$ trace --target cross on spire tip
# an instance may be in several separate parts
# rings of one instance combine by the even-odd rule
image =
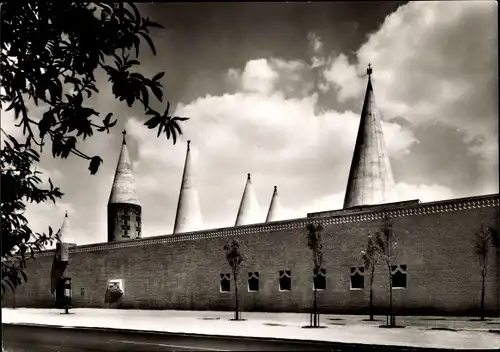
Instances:
[[[373,69],[372,71],[372,68],[371,63],[369,63],[368,66],[367,71],[367,75],[368,73],[369,79],[371,77]]]

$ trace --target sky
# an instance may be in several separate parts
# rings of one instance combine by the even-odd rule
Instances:
[[[143,215],[143,237],[172,234],[186,150],[186,141],[191,140],[197,186],[205,229],[233,226],[247,177],[250,172],[264,223],[274,185],[278,186],[283,219],[305,217],[307,213],[342,208],[367,79],[366,69],[369,62],[373,68],[372,78],[377,105],[382,115],[385,138],[392,165],[399,200],[419,199],[423,202],[498,193],[498,41],[497,3],[492,1],[430,2],[369,2],[267,3],[143,3],[137,6],[144,15],[166,27],[151,32],[158,52],[155,57],[145,44],[139,58],[142,73],[151,75],[164,70],[165,101],[153,106],[160,109],[169,101],[175,115],[191,117],[183,126],[184,135],[176,145],[142,125],[146,119],[140,105],[129,109],[126,104],[113,99],[110,87],[101,71],[96,74],[101,93],[87,102],[103,115],[112,111],[120,120],[110,134],[101,133],[78,145],[88,155],[100,155],[104,161],[97,175],[89,175],[87,162],[74,156],[64,160],[52,158],[49,147],[44,150],[39,168],[66,194],[57,204],[29,205],[27,216],[34,231],[45,231],[48,225],[58,229],[67,210],[73,236],[78,244],[105,242],[107,237],[106,209],[122,138],[121,131],[125,128]],[[2,127],[19,136],[11,114],[2,112]],[[44,111],[32,107],[31,114],[40,115]]]

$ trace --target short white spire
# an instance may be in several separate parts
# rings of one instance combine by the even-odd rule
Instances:
[[[266,218],[266,222],[269,222],[281,220],[281,205],[279,199],[278,193],[277,186],[274,186],[274,189],[269,208],[268,213]]]
[[[247,178],[246,185],[244,190],[236,219],[235,226],[247,225],[248,224],[258,223],[259,211],[259,206],[253,189],[251,177],[251,173],[248,173]]]

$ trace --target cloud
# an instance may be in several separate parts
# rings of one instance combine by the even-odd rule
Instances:
[[[340,102],[350,98],[358,100],[362,96],[366,66],[370,62],[374,69],[373,79],[379,107],[386,118],[402,117],[417,126],[440,123],[454,128],[463,135],[464,141],[476,155],[490,162],[498,160],[497,78],[498,74],[497,29],[496,2],[412,2],[399,8],[387,17],[378,31],[371,34],[357,52],[356,62],[351,62],[342,54],[330,59],[328,66],[322,75]]]
[[[86,153],[102,155],[104,162],[97,176],[88,176],[87,162],[74,157],[61,161],[52,159],[48,146],[40,165],[66,193],[58,207],[46,204],[28,209],[30,221],[37,230],[44,231],[49,224],[58,229],[67,208],[78,244],[106,241],[106,206],[119,152],[122,127],[128,128],[127,142],[133,163],[138,193],[143,207],[143,237],[172,233],[185,157],[186,141],[191,138],[196,180],[205,228],[233,226],[248,172],[252,173],[252,178],[264,222],[274,185],[278,185],[285,218],[303,217],[312,212],[342,208],[366,81],[366,66],[370,61],[374,68],[373,81],[377,103],[383,115],[383,128],[397,183],[396,189],[401,200],[418,198],[427,201],[494,192],[498,187],[497,179],[486,171],[498,168],[497,120],[497,26],[492,3],[474,2],[420,2],[401,6],[358,48],[345,48],[319,30],[308,34],[308,48],[294,48],[294,52],[304,52],[303,56],[278,51],[253,50],[246,44],[241,56],[215,68],[203,62],[188,60],[182,48],[174,50],[163,42],[168,60],[161,56],[158,62],[151,60],[143,69],[161,71],[174,53],[185,67],[185,71],[173,71],[164,78],[170,101],[182,101],[173,113],[191,117],[183,126],[184,134],[175,146],[164,137],[157,138],[143,126],[144,120],[140,107],[131,109],[113,99],[106,79],[96,75],[101,95],[91,98],[91,106],[100,111],[111,111],[123,118],[111,136],[100,134],[80,144]],[[22,129],[10,127],[3,112],[1,125],[19,134]],[[183,72],[192,74],[185,85],[177,85],[168,80],[183,82]],[[331,44],[334,54],[325,56],[325,43]],[[32,113],[38,116],[40,111],[33,107]]]
[[[300,79],[307,69],[307,65],[299,61],[287,61],[275,58],[249,60],[243,70],[232,69],[227,72],[227,76],[238,77],[240,90],[232,94],[201,97],[187,104],[180,104],[175,111],[176,115],[192,117],[185,126],[182,141],[191,140],[197,168],[196,179],[205,226],[209,228],[231,226],[234,222],[245,183],[247,173],[251,173],[254,187],[260,204],[262,222],[265,218],[274,185],[278,185],[285,216],[289,218],[303,217],[322,206],[323,210],[341,207],[345,185],[360,119],[359,115],[351,111],[339,112],[331,109],[318,112],[318,95],[314,93],[294,98],[287,96],[285,88],[294,82],[299,85],[307,83]],[[140,127],[140,122],[133,118],[128,121],[127,129],[138,145],[138,160],[133,164],[141,198],[158,205],[157,209],[150,209],[143,225],[164,223],[162,233],[170,233],[174,220],[185,155],[185,144],[181,143],[172,148],[171,142],[163,139],[151,139],[149,131]],[[384,122],[388,148],[392,156],[396,158],[407,154],[410,147],[417,142],[411,131],[395,122]],[[323,196],[333,191],[337,195],[333,198]],[[144,230],[145,237],[154,229]],[[154,230],[158,231],[159,227],[155,225]]]
[[[321,39],[316,33],[312,32],[311,31],[308,35],[308,40],[311,47],[314,53],[319,53],[321,52],[323,47],[323,43]]]
[[[245,91],[261,93],[265,94],[269,94],[273,90],[275,82],[278,76],[276,72],[271,68],[266,59],[260,59],[248,61],[241,77],[241,81],[242,87]]]
[[[400,200],[409,200],[418,199],[423,202],[429,202],[442,200],[447,199],[457,198],[456,194],[449,188],[441,185],[431,184],[409,184],[404,182],[400,182],[396,184],[396,191]]]
[[[331,60],[328,67],[323,72],[324,78],[337,92],[337,98],[340,102],[344,102],[346,99],[360,96],[366,86],[365,82],[359,78],[358,73],[355,66],[351,65],[346,55],[340,53],[340,55]]]

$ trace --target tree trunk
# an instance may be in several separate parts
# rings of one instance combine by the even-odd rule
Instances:
[[[372,321],[374,320],[373,301],[373,285],[374,271],[372,268],[370,279],[370,303],[369,301],[370,309],[370,321]]]
[[[238,320],[239,318],[239,313],[238,290],[237,279],[237,275],[238,274],[234,273],[235,291],[235,320]]]
[[[485,318],[484,309],[485,291],[485,276],[483,272],[482,278],[482,282],[481,297],[480,317],[480,320],[484,320]]]
[[[389,276],[390,282],[390,296],[389,301],[390,299],[389,306],[390,325],[390,326],[394,326],[395,324],[395,320],[393,316],[393,304],[392,289],[393,285],[392,278],[392,273],[391,271]]]
[[[16,309],[16,295],[14,290],[13,293],[13,309]]]
[[[314,291],[314,310],[313,308],[314,314],[314,325],[312,326],[316,327],[318,326],[318,322],[317,305],[317,291],[315,286]]]

